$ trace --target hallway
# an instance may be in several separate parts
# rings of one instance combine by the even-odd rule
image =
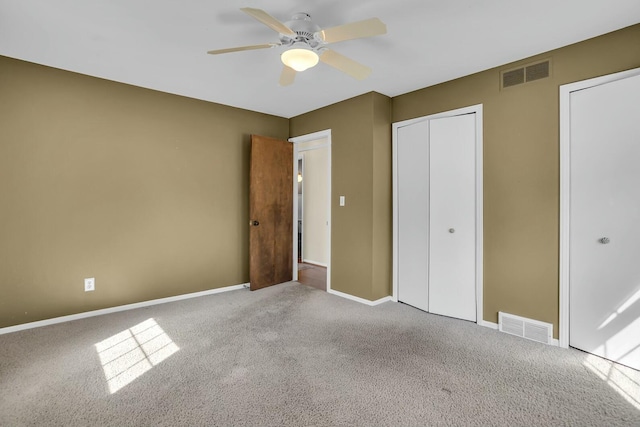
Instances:
[[[306,263],[298,263],[298,282],[302,284],[308,285],[321,290],[326,291],[326,267],[323,267],[312,264]]]

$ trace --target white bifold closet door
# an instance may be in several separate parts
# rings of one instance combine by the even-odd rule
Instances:
[[[429,178],[430,196],[429,235],[429,312],[472,321],[476,321],[475,263],[475,120],[474,113],[458,116],[430,120],[429,141],[430,145]]]
[[[398,129],[397,159],[398,163],[397,175],[398,187],[398,300],[428,312],[428,277],[429,257],[428,253],[429,229],[429,165],[428,120],[414,124],[402,127]]]
[[[427,120],[398,128],[397,160],[398,216],[398,300],[405,303],[429,312],[472,321],[476,321],[476,264],[475,190],[476,144],[475,113]]]
[[[570,93],[570,259],[569,263],[570,299],[569,341],[572,346],[640,370],[640,76],[634,76]]]

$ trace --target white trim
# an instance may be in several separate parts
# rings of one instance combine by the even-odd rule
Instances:
[[[303,263],[309,264],[317,266],[326,268],[328,264],[306,259],[303,258]]]
[[[235,285],[192,293],[146,301],[85,312],[38,321],[2,328],[0,328],[0,335],[46,326],[87,318],[109,314],[167,303],[210,295],[247,288],[249,284],[243,284]]]
[[[304,233],[299,230],[303,224],[300,223],[300,218],[297,214],[300,212],[304,222],[304,199],[305,187],[304,174],[303,176],[303,181],[294,186],[296,187],[294,205],[294,209],[298,209],[293,217],[297,220],[293,223],[297,230],[294,230],[294,244],[296,247],[293,254],[293,262],[296,263],[299,258],[304,260]],[[305,157],[298,151],[297,155],[298,159],[295,167],[299,167],[301,162],[303,174],[305,170]],[[294,267],[293,280],[298,281],[298,269]],[[299,169],[293,174],[296,181],[297,177],[300,173]],[[300,194],[303,198],[303,202],[301,205],[299,198]],[[298,190],[298,186],[302,187],[301,193]],[[297,241],[299,237],[300,242]],[[298,247],[300,251],[298,254]]]
[[[293,178],[292,187],[293,197],[292,201],[293,209],[292,207],[293,214],[292,225],[293,223],[292,232],[292,281],[298,281],[298,272],[297,263],[299,254],[298,253],[298,205],[299,201],[297,176],[299,171],[298,166],[299,158],[298,160],[299,154],[294,142],[293,149]],[[290,139],[289,142],[293,142]]]
[[[496,323],[491,322],[483,320],[481,320],[476,323],[480,326],[485,327],[496,330],[499,330],[499,325]]]
[[[398,206],[398,147],[397,136],[399,125],[399,123],[393,123],[392,126],[392,293],[391,297],[394,302],[398,302],[398,283],[397,279],[398,275],[398,220],[397,220],[399,211]]]
[[[297,230],[298,216],[297,207],[298,201],[297,184],[298,162],[297,158],[300,152],[319,149],[327,147],[328,152],[328,171],[327,176],[328,182],[327,189],[328,193],[327,214],[328,223],[327,232],[327,257],[326,290],[331,291],[331,237],[332,221],[331,217],[332,197],[332,159],[331,150],[332,144],[331,133],[331,129],[327,129],[309,134],[291,138],[289,138],[289,142],[293,143],[294,172],[293,195],[293,224],[297,224],[293,231],[293,242],[297,242]],[[298,254],[297,243],[293,245],[293,280],[298,281],[298,271],[297,264]],[[326,142],[312,147],[299,149],[298,144],[325,138]]]
[[[362,298],[331,289],[328,289],[327,292],[337,296],[370,306],[376,306],[385,302],[392,301],[392,297],[390,296],[384,297],[380,299],[373,301]]]
[[[559,346],[563,348],[569,348],[569,318],[570,279],[569,275],[570,241],[570,144],[571,137],[570,132],[571,93],[630,77],[640,75],[640,68],[630,70],[560,86],[560,200],[559,285]]]
[[[289,138],[289,142],[291,142],[295,144],[300,143],[323,139],[324,138],[328,138],[330,144],[331,129],[327,129],[325,130],[319,131],[312,133],[295,137]]]
[[[494,330],[499,331],[499,325],[496,323],[485,321],[486,320],[482,320],[478,322],[478,326],[486,327]],[[559,347],[559,340],[557,339],[551,338],[551,339],[548,345]]]
[[[480,104],[474,107],[476,122],[476,321],[483,321],[483,276],[484,278],[483,261],[484,247],[483,240],[483,202],[484,198],[483,193],[483,106]]]
[[[454,110],[417,118],[398,122],[392,124],[392,169],[393,233],[392,282],[392,300],[398,302],[398,292],[398,202],[397,198],[398,190],[398,143],[397,136],[399,128],[421,122],[446,117],[468,114],[475,114],[476,132],[476,259],[476,323],[483,322],[483,104],[475,105]]]

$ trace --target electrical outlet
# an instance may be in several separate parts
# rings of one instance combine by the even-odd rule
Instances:
[[[84,281],[84,288],[85,292],[92,291],[96,290],[95,289],[95,278],[85,278]]]

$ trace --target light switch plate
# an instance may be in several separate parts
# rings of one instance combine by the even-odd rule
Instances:
[[[339,199],[339,205],[341,206],[345,206],[346,201],[346,197],[344,196],[340,196]]]

